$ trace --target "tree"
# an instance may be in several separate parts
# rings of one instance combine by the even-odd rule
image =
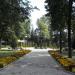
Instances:
[[[14,36],[13,37],[15,40],[15,36],[16,36],[17,38],[16,30],[18,29],[19,32],[20,29],[19,28],[21,28],[19,22],[21,22],[26,21],[24,20],[29,18],[30,11],[31,9],[31,7],[28,0],[22,1],[24,0],[3,0],[5,1],[1,0],[0,1],[0,40],[6,40],[7,37],[7,41],[9,38],[9,36],[8,36],[5,38],[4,38],[6,34],[7,36],[7,34],[12,32],[15,33],[11,35],[14,35],[16,35]],[[11,37],[10,39],[12,39]],[[8,30],[9,29],[11,30]]]
[[[41,41],[45,43],[46,43],[47,39],[50,39],[49,33],[49,29],[48,26],[49,28],[48,22],[49,24],[47,17],[43,16],[41,18],[37,20],[37,23],[39,31],[39,36]]]
[[[58,34],[60,31],[60,40],[59,38],[60,44],[60,52],[61,54],[62,44],[62,33],[64,29],[65,25],[65,19],[64,12],[63,8],[64,10],[65,0],[59,0],[61,1],[55,0],[46,0],[47,5],[44,7],[46,8],[48,13],[46,15],[51,17],[51,27],[50,25],[51,29],[55,32],[56,31],[58,31]],[[58,35],[57,34],[57,36],[58,36]]]
[[[17,33],[20,39],[24,39],[26,37],[24,36],[29,36],[30,34],[30,19],[26,19],[25,21],[21,23],[20,21],[20,27],[21,27],[19,31],[18,32],[16,28],[16,35]]]
[[[40,30],[40,34],[39,35],[45,38],[48,38],[49,40],[49,32],[48,25],[48,21],[46,17],[45,16],[41,17],[41,18],[37,20],[38,29]]]
[[[51,23],[53,24],[51,26],[52,26],[51,28],[53,27],[54,28],[57,29],[57,27],[61,30],[61,27],[64,27],[64,26],[62,26],[63,23],[68,24],[65,26],[65,28],[68,28],[68,49],[70,50],[68,51],[69,53],[68,53],[68,56],[70,58],[72,57],[72,50],[71,50],[71,45],[73,44],[71,43],[71,31],[72,31],[72,28],[71,27],[73,26],[71,25],[72,24],[71,21],[73,16],[72,15],[73,15],[73,7],[72,7],[73,2],[75,2],[75,0],[60,0],[59,2],[58,0],[53,0],[51,1],[51,0],[46,0],[47,5],[46,5],[46,9],[47,9],[48,13],[47,15],[49,15],[51,17]],[[64,21],[62,20],[64,16]],[[60,26],[56,24],[60,24]],[[54,27],[56,25],[57,27]],[[62,12],[60,12],[62,10]],[[61,22],[59,23],[59,21]],[[62,23],[62,21],[64,22]],[[62,13],[64,13],[62,14]],[[59,15],[57,16],[57,15]],[[60,16],[62,16],[60,17]],[[63,2],[63,3],[62,2]],[[62,3],[62,4],[61,4]],[[59,10],[59,11],[58,10]],[[62,18],[61,17],[62,17]],[[58,20],[58,21],[57,21]],[[54,25],[54,26],[53,25]],[[61,38],[60,39],[61,39]],[[61,41],[60,42],[61,42]]]

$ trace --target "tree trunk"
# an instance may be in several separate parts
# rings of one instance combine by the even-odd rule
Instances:
[[[69,0],[69,7],[68,20],[68,51],[69,49],[68,53],[68,57],[71,58],[72,58],[72,54],[71,43],[71,19],[72,7],[72,1],[74,0]]]
[[[0,40],[0,50],[1,48],[1,38]]]
[[[60,29],[60,39],[59,37],[60,41],[59,39],[60,45],[60,53],[62,53],[62,31]]]

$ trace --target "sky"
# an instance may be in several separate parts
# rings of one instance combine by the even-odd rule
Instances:
[[[44,15],[45,13],[46,15],[46,12],[44,6],[44,1],[46,0],[28,0],[30,1],[32,6],[35,7],[33,6],[37,6],[37,8],[41,9],[39,10],[35,10],[32,12],[31,13],[31,18],[30,16],[31,20],[31,23],[34,29],[38,28],[37,27],[37,23],[36,25],[37,19],[38,19]]]

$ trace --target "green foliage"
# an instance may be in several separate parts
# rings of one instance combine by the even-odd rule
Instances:
[[[53,33],[51,33],[51,35],[54,41],[55,39],[56,43],[60,41],[61,44],[62,39],[63,41],[62,35],[64,31],[65,27],[66,29],[67,20],[68,14],[67,16],[68,12],[68,4],[66,0],[47,0],[45,1],[46,5],[45,7],[48,13],[46,15],[50,17],[51,22],[50,26],[51,30]],[[57,41],[56,39],[57,36]],[[59,37],[59,35],[60,35],[60,36]],[[64,36],[64,35],[63,34],[63,36]],[[53,38],[54,37],[56,38]]]
[[[20,22],[24,22],[25,20],[29,18],[31,8],[32,8],[30,5],[28,0],[22,1],[24,0],[0,0],[0,40],[6,40],[4,41],[10,42],[10,40],[12,45],[13,43],[15,47],[16,45],[15,44],[17,40],[17,38],[21,38],[20,35],[20,34],[24,35],[24,33],[21,33],[25,30],[24,29],[22,26],[24,25],[21,26]]]
[[[49,33],[48,25],[49,27],[48,22],[48,21],[47,17],[44,16],[42,17],[41,18],[37,20],[37,24],[40,31],[40,34],[39,34],[41,37],[49,39],[50,38]]]
[[[14,50],[17,46],[17,37],[14,35],[13,35],[11,40],[10,41],[10,45]]]
[[[65,0],[60,0],[59,2],[58,0],[46,0],[47,6],[45,6],[48,12],[48,14],[46,14],[51,17],[51,29],[55,31],[55,30],[58,30],[59,31],[64,28],[64,25],[65,25],[65,16],[64,17],[65,13],[64,12],[65,9],[64,9],[65,8]],[[63,10],[64,9],[64,10]]]
[[[30,19],[26,19],[25,21],[21,23],[20,21],[20,27],[21,27],[19,32],[18,32],[20,36],[19,35],[20,39],[26,38],[25,37],[26,35],[30,35]]]

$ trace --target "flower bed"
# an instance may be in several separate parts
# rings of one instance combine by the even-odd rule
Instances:
[[[14,54],[13,54],[10,56],[5,56],[7,57],[3,56],[5,57],[0,57],[0,68],[2,68],[8,64],[18,59],[18,58],[23,56],[24,55],[29,53],[30,52],[32,51],[28,50],[21,50],[19,51],[15,51]]]
[[[7,57],[4,57],[0,58],[0,68],[2,68],[8,64],[16,60],[18,58],[14,57],[9,57],[11,56]]]
[[[13,56],[18,57],[20,57],[24,55],[29,53],[31,51],[29,50],[19,50],[18,52],[17,50]]]
[[[58,53],[60,52],[54,51],[48,51],[50,55],[51,53],[52,57],[54,57],[66,70],[73,71],[71,70],[75,68],[75,62],[71,59],[63,56]]]

